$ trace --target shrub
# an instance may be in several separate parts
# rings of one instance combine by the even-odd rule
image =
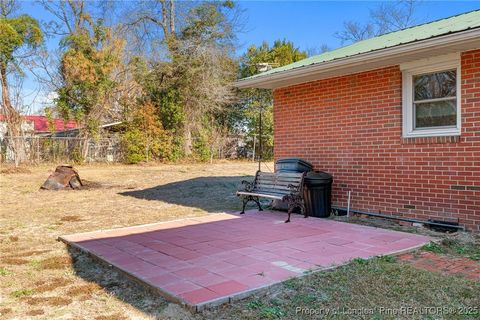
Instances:
[[[161,123],[155,113],[155,107],[148,103],[135,110],[130,121],[127,123],[126,130],[122,136],[121,141],[124,157],[124,162],[133,164],[145,161],[156,160],[172,160],[173,152],[173,141],[171,132],[164,129]]]

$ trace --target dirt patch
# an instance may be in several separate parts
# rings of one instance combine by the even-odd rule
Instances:
[[[26,315],[30,316],[34,316],[43,315],[44,313],[45,312],[41,309],[33,309],[35,310],[31,310],[26,313]]]
[[[86,180],[82,180],[83,185],[81,188],[81,190],[98,189],[104,188],[108,188],[108,186],[105,186],[100,183],[93,181]]]
[[[67,286],[72,282],[64,278],[55,278],[49,281],[37,281],[35,284],[36,286],[34,291],[40,293],[52,291],[58,288]]]
[[[45,269],[62,269],[73,264],[74,260],[70,257],[60,256],[55,256],[57,257],[52,257],[44,259],[45,260],[40,261],[40,268]]]
[[[83,221],[80,216],[76,216],[72,215],[73,216],[65,216],[60,219],[60,221],[65,222],[76,222]]]
[[[17,242],[19,239],[19,237],[17,236],[10,236],[9,239],[11,242]]]
[[[177,304],[171,303],[169,303],[166,308],[162,311],[161,316],[162,319],[171,320],[189,320],[194,319],[191,313],[184,308]]]
[[[95,317],[95,320],[120,320],[129,319],[123,315],[119,313],[115,313],[115,314],[108,315],[104,315]]]
[[[1,175],[2,174],[29,174],[33,173],[28,169],[23,167],[9,167],[11,168],[7,168],[0,170]]]
[[[0,308],[0,316],[6,315],[12,313],[12,309],[10,308]]]
[[[24,302],[30,305],[40,305],[59,306],[64,306],[69,305],[72,301],[71,299],[62,297],[54,296],[50,297],[27,297],[22,299]]]
[[[117,188],[120,186],[114,185],[106,185],[98,182],[86,180],[82,179],[82,185],[75,189],[76,191],[85,190],[107,189]],[[54,190],[53,191],[71,191],[74,189],[70,189],[66,188],[67,189]],[[44,189],[39,189],[43,192],[47,192],[52,190]]]
[[[91,284],[87,284],[71,288],[66,292],[71,296],[89,296],[95,292],[100,290],[102,289],[99,285],[94,283],[89,283]]]
[[[11,265],[23,265],[29,263],[29,261],[25,259],[13,257],[5,257],[0,260],[2,262],[0,263]]]

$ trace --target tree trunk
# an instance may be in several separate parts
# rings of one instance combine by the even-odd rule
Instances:
[[[81,161],[84,162],[87,160],[88,153],[89,151],[89,147],[90,135],[87,130],[81,130],[80,128],[81,132],[79,134],[80,139],[81,151]]]
[[[26,161],[26,154],[24,137],[22,127],[22,117],[12,105],[10,100],[9,93],[8,83],[7,78],[6,66],[2,63],[0,63],[0,79],[2,87],[2,105],[7,127],[7,141],[9,146],[12,150],[14,154],[15,166],[17,166],[22,162]]]
[[[191,126],[186,122],[184,128],[184,155],[186,156],[190,156],[192,153],[193,146],[192,135],[192,130]]]
[[[174,4],[174,0],[170,0],[170,33],[174,35],[175,33],[175,13]]]

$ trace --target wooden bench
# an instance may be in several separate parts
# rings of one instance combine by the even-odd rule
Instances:
[[[303,192],[304,173],[286,173],[282,172],[276,173],[272,173],[257,171],[255,178],[253,182],[245,181],[241,181],[244,186],[244,190],[237,191],[236,195],[242,198],[243,202],[243,206],[241,214],[244,214],[247,203],[251,201],[256,203],[260,211],[262,211],[259,198],[265,198],[275,200],[282,200],[288,204],[288,218],[285,222],[290,222],[290,215],[295,208],[299,208],[306,218],[308,216],[305,208]]]

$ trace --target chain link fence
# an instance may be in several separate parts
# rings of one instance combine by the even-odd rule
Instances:
[[[0,159],[2,163],[15,161],[15,152],[13,151],[9,140],[16,139],[23,140],[23,144],[25,149],[25,157],[23,162],[34,164],[46,163],[71,162],[81,161],[83,152],[86,148],[86,155],[85,160],[88,162],[116,162],[121,161],[121,151],[120,142],[118,138],[89,139],[73,137],[50,137],[33,136],[29,137],[6,137],[0,140]]]
[[[30,164],[51,163],[62,163],[81,162],[83,159],[84,150],[86,155],[85,162],[120,162],[124,159],[123,156],[121,142],[119,137],[114,137],[95,139],[91,139],[72,137],[56,137],[34,136],[28,136],[26,137],[6,137],[0,138],[0,163],[10,163],[15,161],[15,153],[11,147],[10,140],[16,139],[23,143],[25,150],[25,156],[22,162]],[[211,146],[211,160],[218,159],[248,159],[253,161],[257,161],[260,153],[258,136],[231,135],[222,138],[217,144]],[[273,156],[273,146],[264,142],[262,149],[262,160],[270,160]],[[267,141],[269,137],[264,137],[261,141]]]

